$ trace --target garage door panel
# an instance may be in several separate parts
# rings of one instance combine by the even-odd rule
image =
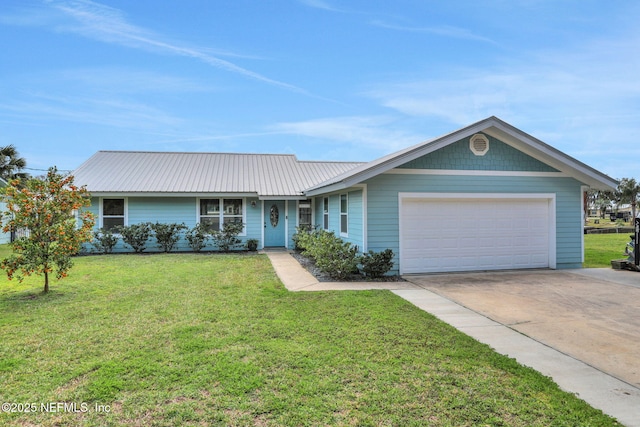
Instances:
[[[436,199],[411,199],[401,200],[401,272],[407,273],[486,270],[521,268],[540,268],[549,266],[549,239],[550,219],[548,199],[475,199],[464,200]]]

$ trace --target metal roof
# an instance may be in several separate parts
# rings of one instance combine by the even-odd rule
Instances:
[[[293,155],[214,153],[113,151],[112,151],[99,151],[74,171],[75,183],[79,185],[85,185],[90,193],[235,193],[256,194],[261,197],[300,197],[305,189],[315,186],[360,165],[358,162],[316,162],[300,161]]]
[[[390,154],[368,163],[354,162],[320,162],[300,161],[293,155],[171,152],[99,151],[73,172],[76,184],[85,185],[92,194],[108,193],[185,194],[235,193],[256,194],[262,198],[300,198],[306,195],[312,196],[347,188],[467,137],[477,132],[483,132],[553,167],[562,173],[594,188],[601,189],[615,189],[617,181],[493,116],[445,135]]]

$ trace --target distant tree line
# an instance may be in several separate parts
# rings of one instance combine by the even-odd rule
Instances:
[[[587,193],[587,206],[591,208],[596,209],[599,213],[600,217],[604,219],[608,213],[616,212],[621,205],[630,205],[632,213],[630,217],[635,218],[640,194],[640,184],[633,178],[622,178],[614,191],[598,190],[589,190]]]

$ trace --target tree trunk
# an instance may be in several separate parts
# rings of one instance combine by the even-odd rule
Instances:
[[[48,293],[49,291],[49,281],[48,272],[45,271],[44,276],[45,276],[44,293]]]

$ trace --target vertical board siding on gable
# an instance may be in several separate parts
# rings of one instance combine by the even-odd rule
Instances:
[[[455,193],[556,193],[556,252],[557,268],[572,268],[581,266],[582,255],[581,212],[580,206],[581,184],[572,178],[472,176],[406,175],[383,174],[366,181],[368,188],[368,248],[377,252],[390,247],[397,256],[399,249],[399,238],[398,233],[399,223],[398,192],[431,192],[448,194]],[[469,212],[469,221],[487,221],[491,218],[474,218],[473,212]],[[438,221],[438,218],[425,218],[425,221]]]

